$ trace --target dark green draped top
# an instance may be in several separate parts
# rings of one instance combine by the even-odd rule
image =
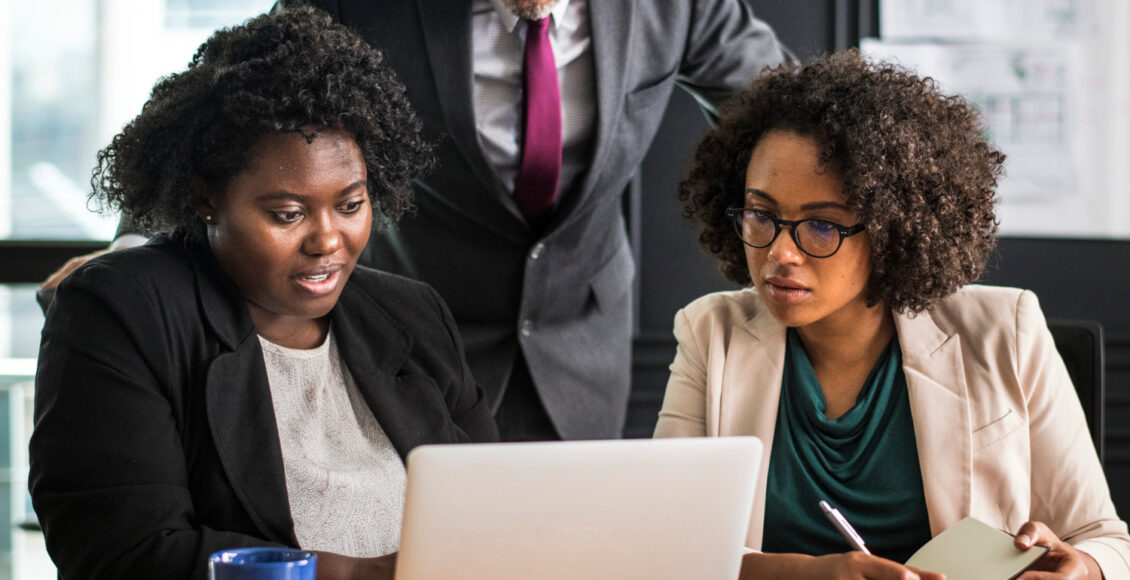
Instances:
[[[897,337],[893,338],[866,380],[853,408],[837,419],[827,419],[823,392],[795,329],[788,330],[782,389],[768,475],[763,552],[821,555],[848,551],[852,548],[824,516],[817,502],[824,499],[837,508],[857,530],[873,553],[902,563],[931,537],[901,354]]]

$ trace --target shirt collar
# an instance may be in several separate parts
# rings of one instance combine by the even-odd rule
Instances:
[[[509,33],[514,33],[517,23],[522,19],[513,13],[504,5],[503,0],[489,0],[497,13],[504,28]],[[551,20],[551,25],[555,25],[560,24],[563,20],[570,0],[558,0],[550,12]]]

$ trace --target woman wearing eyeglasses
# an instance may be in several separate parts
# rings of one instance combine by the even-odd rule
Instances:
[[[939,578],[939,574],[909,569],[900,564],[931,538],[969,515],[1017,535],[1016,546],[1051,545],[1051,549],[1024,578],[1130,578],[1130,544],[1126,524],[1118,519],[1074,390],[1032,292],[974,285],[995,242],[994,192],[1005,157],[985,140],[975,108],[899,68],[868,63],[852,51],[766,72],[725,110],[719,123],[699,144],[689,177],[680,185],[679,196],[700,231],[700,243],[743,290],[705,295],[675,315],[678,349],[656,431],[656,437],[757,435],[767,446],[748,536],[742,578]],[[862,535],[874,556],[854,551],[820,511],[821,499],[837,507]]]

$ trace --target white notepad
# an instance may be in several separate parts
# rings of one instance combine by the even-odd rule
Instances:
[[[1026,551],[1017,549],[1013,544],[1014,536],[991,526],[972,517],[967,517],[934,538],[917,551],[905,564],[926,571],[945,573],[947,580],[1008,580],[1018,575],[1046,553],[1049,548],[1037,545]]]

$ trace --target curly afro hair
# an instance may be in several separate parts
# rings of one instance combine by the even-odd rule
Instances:
[[[200,47],[185,71],[159,80],[141,112],[99,154],[92,176],[93,197],[106,209],[120,209],[133,226],[145,235],[176,229],[197,240],[205,235],[192,195],[197,178],[213,191],[224,192],[231,179],[251,166],[255,145],[264,134],[279,132],[309,132],[341,128],[350,132],[364,157],[371,201],[386,221],[394,221],[412,209],[412,179],[433,164],[430,145],[421,137],[421,126],[407,100],[404,89],[378,53],[361,38],[316,9],[303,7],[262,15],[241,25],[217,31]]]
[[[941,95],[934,82],[891,64],[866,62],[855,49],[821,57],[803,66],[786,64],[765,72],[723,108],[720,121],[699,143],[687,178],[678,186],[678,198],[684,205],[684,215],[695,223],[703,249],[718,258],[723,274],[743,286],[751,283],[744,248],[724,213],[727,207],[744,205],[745,175],[754,147],[769,130],[784,130],[815,138],[821,147],[821,165],[840,169],[847,201],[865,225],[870,239],[872,268],[866,295],[868,306],[883,302],[896,312],[913,314],[930,309],[935,302],[980,277],[996,239],[995,190],[1006,157],[986,140],[977,110],[959,97]]]

